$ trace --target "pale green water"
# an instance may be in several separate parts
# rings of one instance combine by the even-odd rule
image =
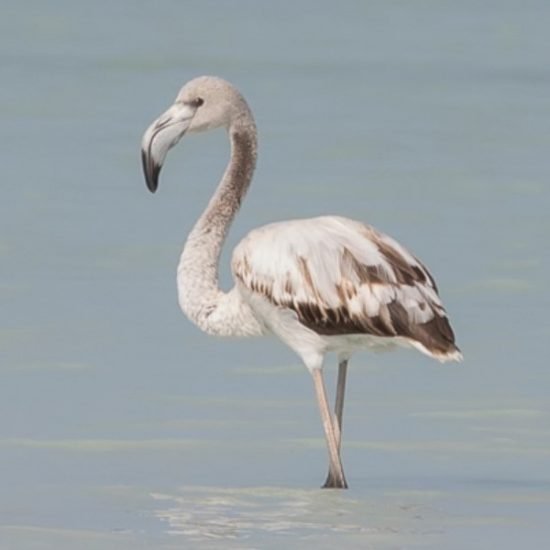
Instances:
[[[278,5],[259,2],[36,2],[6,2],[0,21],[0,112],[4,182],[0,221],[0,549],[142,548],[543,548],[550,538],[550,375],[545,347],[550,335],[548,318],[550,131],[550,5],[545,2],[306,2]],[[278,219],[334,212],[368,221],[410,246],[434,271],[467,361],[460,366],[441,366],[413,353],[355,357],[351,368],[344,432],[344,461],[351,488],[348,492],[319,491],[327,463],[310,379],[295,357],[275,340],[222,341],[200,334],[177,310],[173,273],[183,238],[207,200],[228,156],[224,133],[186,140],[169,156],[157,196],[147,194],[140,171],[139,144],[144,127],[170,103],[183,81],[202,73],[220,74],[243,89],[258,118],[261,156],[255,183],[231,234],[227,251],[252,227]],[[228,286],[227,252],[222,278]]]

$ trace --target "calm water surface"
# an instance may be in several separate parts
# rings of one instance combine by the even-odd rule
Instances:
[[[550,70],[548,66],[550,5],[544,1],[458,2],[304,2],[294,5],[252,2],[28,2],[3,5],[0,23],[0,52],[3,77],[0,91],[3,191],[0,220],[0,548],[383,548],[542,548],[550,539],[550,372],[547,358],[549,291]],[[466,359],[461,366],[441,366],[413,352],[357,356],[352,363],[345,423],[344,460],[351,489],[346,492],[319,491],[327,462],[310,378],[295,356],[274,340],[220,341],[199,333],[177,310],[174,269],[183,239],[209,197],[228,157],[224,132],[186,140],[169,156],[157,196],[147,194],[140,171],[139,144],[144,128],[171,102],[182,82],[203,73],[220,74],[241,86],[256,113],[260,134],[260,159],[255,183],[229,238],[228,252],[249,229],[269,221],[334,212],[370,222],[409,246],[435,273]],[[226,251],[221,274],[224,286],[231,284]],[[326,371],[332,387],[335,373],[333,357]]]

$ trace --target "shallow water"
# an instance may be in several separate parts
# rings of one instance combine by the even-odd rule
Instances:
[[[291,9],[255,2],[76,3],[61,1],[8,3],[0,20],[3,79],[0,101],[4,188],[0,219],[0,548],[335,548],[541,548],[550,538],[550,403],[546,343],[550,335],[548,277],[550,104],[548,63],[550,8],[545,2],[388,2],[301,3]],[[254,108],[260,133],[260,159],[255,182],[230,235],[221,275],[227,288],[229,251],[250,228],[275,220],[334,212],[370,222],[407,245],[428,264],[436,277],[466,359],[463,364],[441,366],[413,352],[357,356],[351,364],[344,430],[344,460],[350,491],[319,491],[326,469],[325,451],[310,380],[297,358],[274,340],[222,341],[200,334],[177,310],[174,275],[180,245],[209,196],[228,156],[223,132],[186,140],[168,158],[158,193],[153,198],[146,191],[140,171],[139,144],[144,128],[170,103],[183,81],[202,73],[220,74],[238,84]],[[333,357],[326,370],[331,389],[335,376]]]

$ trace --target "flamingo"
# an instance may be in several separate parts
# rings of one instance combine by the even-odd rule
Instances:
[[[227,293],[218,287],[218,272],[220,253],[229,228],[251,183],[257,156],[257,131],[253,115],[244,97],[231,83],[215,76],[202,76],[187,82],[180,90],[172,106],[148,127],[142,139],[142,162],[147,187],[153,193],[157,190],[159,174],[167,153],[184,135],[225,127],[229,137],[231,152],[224,174],[207,206],[188,236],[178,264],[177,281],[179,305],[188,318],[206,333],[217,336],[244,337],[275,335],[299,355],[312,377],[328,450],[329,468],[323,488],[347,488],[341,457],[341,441],[344,399],[348,361],[353,353],[364,348],[378,350],[398,345],[413,348],[442,362],[462,358],[434,279],[423,264],[394,239],[363,223],[339,216],[325,216],[272,223],[253,230],[238,244],[232,255],[231,268],[235,284]],[[335,351],[338,361],[338,375],[334,413],[330,410],[323,374],[324,356]]]

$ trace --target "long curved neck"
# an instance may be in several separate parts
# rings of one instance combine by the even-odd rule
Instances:
[[[185,314],[204,331],[218,335],[250,335],[262,332],[249,307],[240,301],[234,292],[225,293],[220,290],[218,284],[218,267],[221,250],[230,226],[250,185],[257,158],[256,128],[251,113],[236,120],[228,130],[231,144],[231,156],[223,176],[207,207],[198,220],[188,237],[180,258],[177,278],[179,303]]]

